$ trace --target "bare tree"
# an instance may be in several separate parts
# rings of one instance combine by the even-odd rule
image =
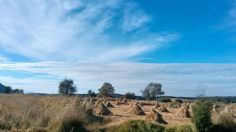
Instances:
[[[203,85],[202,82],[199,82],[199,83],[196,89],[195,90],[195,96],[199,98],[202,98],[206,96],[206,94],[207,86]]]

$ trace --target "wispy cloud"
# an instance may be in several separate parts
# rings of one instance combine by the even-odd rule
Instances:
[[[234,31],[234,30],[236,26],[236,0],[232,0],[231,3],[230,9],[227,11],[227,14],[223,22],[220,27],[223,28],[221,27],[229,29],[232,31]]]
[[[56,94],[58,82],[62,79],[67,78],[71,78],[75,80],[76,84],[78,84],[79,92],[84,93],[90,89],[97,90],[103,82],[107,81],[112,83],[115,87],[118,93],[123,93],[131,91],[140,94],[140,90],[144,88],[147,83],[152,82],[159,82],[163,84],[163,88],[168,95],[183,96],[194,96],[195,90],[200,82],[207,86],[207,95],[233,95],[235,86],[236,87],[236,64],[162,64],[140,63],[129,63],[95,64],[90,63],[88,64],[84,63],[46,62],[39,62],[37,63],[7,63],[0,65],[0,70],[9,70],[13,72],[22,71],[36,74],[40,74],[40,76],[35,76],[22,78],[18,78],[11,76],[0,77],[1,81],[13,86],[23,88],[37,92],[52,92]],[[33,86],[32,84],[38,84]]]
[[[143,32],[141,37],[137,32],[148,27],[147,23],[151,20],[151,17],[147,14],[134,2],[127,2],[123,0],[113,0],[104,2],[103,0],[83,1],[85,0],[31,0],[27,1],[9,0],[8,1],[0,0],[0,48],[8,53],[20,55],[36,60],[41,60],[48,61],[52,60],[73,61],[78,61],[82,62],[87,61],[110,61],[125,60],[130,57],[135,56],[147,51],[158,49],[164,42],[169,41],[166,35],[161,35],[158,33],[151,33],[147,30]],[[133,33],[126,33],[131,31]],[[159,40],[166,40],[164,41],[157,41]],[[103,57],[109,55],[109,57]],[[172,35],[171,33],[167,35]]]
[[[9,62],[9,59],[5,57],[0,55],[0,63],[7,62]]]

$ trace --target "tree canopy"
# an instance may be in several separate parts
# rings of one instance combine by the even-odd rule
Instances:
[[[104,82],[102,86],[99,90],[99,95],[102,96],[107,96],[105,97],[112,96],[114,94],[115,90],[113,86],[109,83],[105,82],[105,84]]]
[[[65,79],[61,81],[59,85],[59,93],[63,95],[70,95],[74,94],[77,90],[75,85],[74,84],[73,80],[69,79]]]
[[[163,90],[162,92],[162,85],[159,83],[154,83],[152,82],[148,84],[142,92],[143,95],[146,99],[151,100],[155,99],[159,96],[157,95],[161,95],[165,94]]]

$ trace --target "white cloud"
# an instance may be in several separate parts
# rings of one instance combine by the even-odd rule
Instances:
[[[221,24],[220,28],[227,28],[231,30],[232,31],[234,31],[235,28],[234,28],[236,25],[236,0],[232,0],[231,3],[231,7],[228,11],[227,13],[228,13],[225,18],[223,22],[223,24]]]
[[[105,59],[105,61],[127,60],[130,57],[138,55],[146,51],[157,49],[163,42],[157,41],[157,38],[150,38],[155,34],[159,39],[168,39],[165,35],[161,35],[157,33],[150,34],[147,30],[140,36],[135,33],[129,34],[120,33],[120,30],[127,31],[138,30],[147,27],[146,23],[150,22],[150,18],[136,3],[129,4],[125,1],[121,0],[112,0],[104,2],[103,0],[86,1],[80,0],[31,0],[27,1],[11,0],[0,0],[0,48],[9,53],[21,55],[29,58],[35,60],[53,61],[57,60],[70,61],[78,61],[82,62],[87,61],[104,61],[104,55],[110,54],[110,57]],[[98,58],[94,59],[96,56],[100,56]],[[124,25],[121,27],[117,26],[119,25]]]
[[[132,31],[136,29],[138,29],[142,27],[150,21],[150,17],[141,10],[139,8],[136,3],[128,3],[128,8],[125,9],[123,13],[124,13],[124,20],[122,26],[123,30],[127,32]]]
[[[9,59],[5,57],[0,55],[0,63],[5,62],[9,62]]]
[[[163,88],[168,95],[181,96],[194,96],[196,87],[197,87],[199,82],[207,86],[207,95],[233,95],[236,85],[236,64],[163,64],[141,63],[128,63],[128,62],[104,64],[100,63],[54,62],[39,62],[37,63],[5,63],[0,66],[0,70],[10,70],[9,73],[18,71],[22,71],[42,75],[39,77],[35,76],[23,78],[18,78],[9,75],[8,77],[13,79],[3,79],[6,77],[0,77],[0,81],[11,84],[13,86],[21,88],[27,87],[27,90],[38,92],[40,91],[57,93],[57,86],[59,81],[64,78],[70,78],[74,79],[79,89],[80,94],[88,91],[86,90],[92,89],[96,91],[100,87],[103,82],[107,81],[112,83],[118,93],[133,92],[140,95],[140,90],[144,88],[149,82],[159,82],[163,84]]]

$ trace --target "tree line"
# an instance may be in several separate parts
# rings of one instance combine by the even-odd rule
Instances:
[[[166,92],[162,91],[162,84],[158,83],[155,83],[151,82],[143,89],[145,90],[141,90],[141,92],[144,98],[145,98],[148,100],[153,100],[157,98],[158,96],[166,94],[164,93]],[[93,97],[99,96],[102,97],[113,97],[113,96],[115,93],[115,89],[112,85],[111,83],[105,82],[104,82],[102,86],[98,89],[98,93],[96,94],[94,91],[90,90],[88,92],[88,96]],[[59,94],[64,95],[68,95],[70,96],[76,93],[77,92],[77,88],[72,79],[63,79],[59,84]],[[132,99],[136,98],[136,95],[133,93],[128,92],[123,96],[128,99]]]
[[[3,93],[8,94],[24,94],[24,90],[22,89],[13,89],[9,86],[4,86],[3,89]]]

